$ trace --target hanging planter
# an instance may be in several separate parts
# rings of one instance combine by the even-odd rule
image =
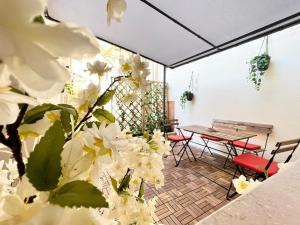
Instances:
[[[192,91],[191,91],[193,88],[193,72],[190,79],[189,90],[183,92],[181,96],[180,97],[180,104],[183,109],[185,108],[185,105],[187,101],[192,101],[194,97],[194,95]]]
[[[269,56],[268,51],[268,37],[265,37],[261,46],[259,54],[253,58],[250,62],[249,75],[247,78],[251,83],[252,81],[257,91],[259,91],[261,86],[262,79],[265,72],[269,67],[271,57]],[[266,39],[266,51],[262,54],[260,54],[262,48],[265,41]]]

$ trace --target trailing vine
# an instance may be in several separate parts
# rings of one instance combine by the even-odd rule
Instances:
[[[261,47],[261,49],[263,45],[265,40],[266,40],[266,51],[262,54],[261,55],[259,51],[259,54],[253,58],[250,62],[249,75],[247,78],[251,83],[252,81],[257,91],[259,91],[261,86],[263,76],[265,73],[265,72],[269,67],[271,57],[269,56],[268,51],[268,37],[265,38],[264,39]]]

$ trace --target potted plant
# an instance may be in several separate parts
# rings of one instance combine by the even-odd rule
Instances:
[[[265,72],[269,67],[271,57],[269,56],[268,51],[268,37],[266,37],[263,41],[262,46],[266,38],[266,51],[262,54],[260,54],[260,53],[251,60],[249,64],[250,64],[248,80],[253,83],[257,91],[261,90],[260,89],[261,84],[263,75],[265,74]]]
[[[182,108],[184,108],[187,101],[192,101],[194,96],[193,91],[192,93],[193,87],[193,72],[190,79],[189,89],[188,87],[189,90],[184,91],[180,97],[180,104]]]

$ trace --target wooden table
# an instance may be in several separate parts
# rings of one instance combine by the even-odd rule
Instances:
[[[192,134],[192,135],[196,133],[197,134],[203,135],[207,135],[224,140],[225,141],[231,142],[241,140],[248,139],[257,136],[256,134],[250,134],[239,132],[228,131],[222,130],[213,129],[208,127],[196,125],[190,125],[188,126],[181,126],[177,128],[183,130],[193,133]]]
[[[233,145],[228,146],[228,144],[234,142],[234,141],[245,140],[245,148],[250,138],[257,136],[256,134],[251,134],[240,132],[224,130],[215,129],[203,126],[197,125],[189,125],[187,126],[179,126],[178,128],[179,132],[183,135],[182,130],[189,132],[192,132],[191,137],[195,134],[206,135],[220,139],[227,149],[228,151],[228,156],[225,162],[224,166],[225,168],[226,163],[230,156],[232,159],[233,157],[231,154],[232,151],[235,155],[237,155],[237,151]],[[208,140],[207,142],[203,139],[205,146],[202,153],[200,157],[201,157],[205,149],[207,148],[210,152],[212,154],[208,145]],[[182,155],[186,152],[183,152],[182,154]],[[181,161],[182,157],[180,157]],[[244,148],[243,151],[245,150]]]

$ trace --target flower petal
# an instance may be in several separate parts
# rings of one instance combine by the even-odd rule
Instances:
[[[0,0],[0,20],[2,21],[6,21],[18,23],[26,21],[29,22],[36,16],[38,15],[42,15],[46,5],[46,1],[44,0],[12,0],[6,1],[8,0]]]
[[[66,82],[70,77],[69,72],[61,65],[56,61],[54,57],[36,45],[28,41],[24,40],[22,45],[19,41],[18,43],[19,55],[21,57],[10,57],[4,61],[8,66],[12,72],[26,92],[35,97],[46,98],[50,98],[60,93],[63,89]]]
[[[45,79],[55,81],[57,80],[62,81],[67,81],[70,77],[68,70],[57,61],[55,57],[45,50],[30,40],[22,39],[22,37],[16,37],[16,44],[18,48],[17,56],[21,58],[20,62],[28,65],[32,70]],[[30,76],[24,74],[21,76]]]
[[[21,63],[19,58],[14,57],[7,60],[5,62],[13,72],[13,74],[17,79],[22,87],[26,92],[32,96],[47,99],[52,97],[56,95],[62,91],[64,87],[66,81],[57,79],[55,81],[53,76],[49,77],[38,74],[30,68],[27,64]],[[66,72],[63,76],[70,76]],[[45,66],[45,71],[48,69],[46,64]]]
[[[18,105],[13,103],[9,103],[0,101],[0,123],[1,125],[10,124],[14,123],[18,115],[19,111]]]
[[[7,57],[12,55],[15,51],[15,47],[11,39],[7,34],[6,30],[4,28],[0,27],[0,60],[2,60]]]
[[[64,57],[81,58],[85,56],[94,56],[99,53],[100,49],[97,41],[93,34],[89,31],[85,29],[81,28],[76,28],[67,26],[64,24],[60,24],[53,26],[48,26],[36,24],[30,28],[31,34],[36,41],[43,46],[47,47],[47,49],[56,56],[60,57]]]
[[[37,103],[37,101],[31,97],[16,93],[12,92],[3,92],[1,93],[0,94],[0,101],[2,102],[15,103],[26,103],[32,105],[36,105]]]

